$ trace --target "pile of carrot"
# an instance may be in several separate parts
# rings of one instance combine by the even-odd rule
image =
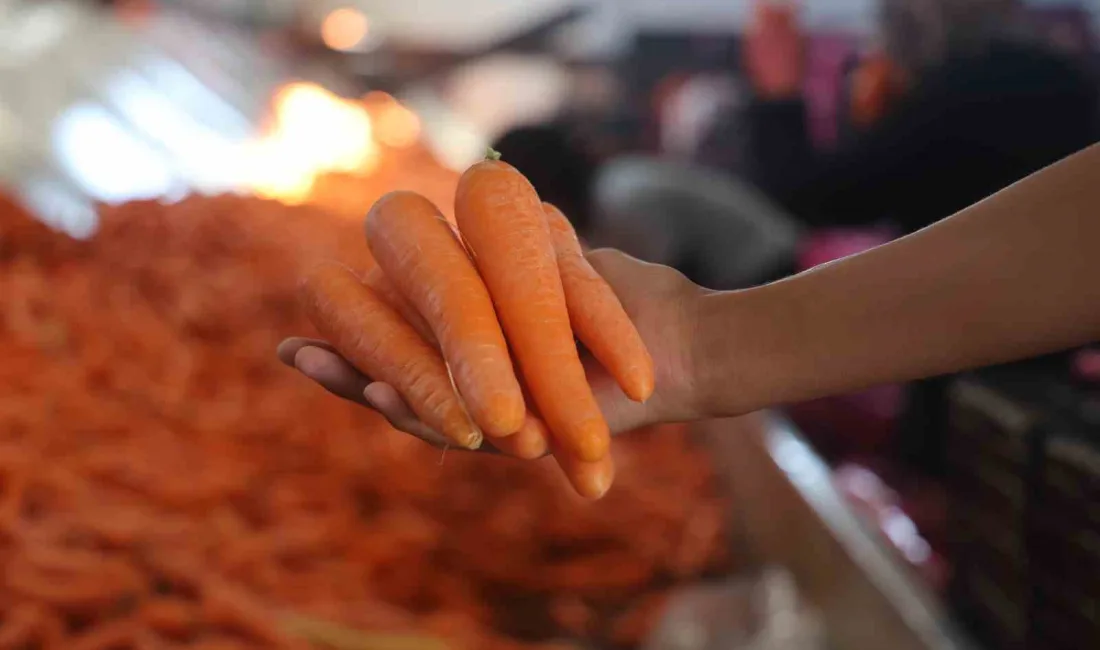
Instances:
[[[555,206],[541,202],[535,189],[518,170],[492,156],[468,169],[458,181],[452,224],[429,199],[408,190],[390,193],[375,202],[366,219],[367,242],[378,266],[361,277],[340,264],[328,263],[314,269],[303,279],[303,301],[313,323],[341,354],[369,378],[393,385],[419,419],[462,448],[478,449],[487,437],[501,452],[532,460],[550,451],[578,494],[601,499],[611,487],[614,475],[609,430],[586,376],[576,341],[584,345],[615,379],[626,396],[642,403],[652,395],[655,382],[653,362],[643,340],[610,286],[589,264],[569,221]]]
[[[681,432],[654,430],[615,441],[614,457],[621,470],[615,488],[602,502],[590,503],[571,494],[551,461],[533,463],[450,451],[446,455],[396,431],[365,408],[334,399],[276,362],[273,349],[284,336],[309,330],[294,283],[321,259],[336,259],[362,276],[372,272],[359,224],[312,210],[241,197],[195,198],[167,206],[150,200],[103,209],[101,229],[90,241],[74,241],[44,228],[8,200],[0,200],[0,590],[0,649],[66,650],[324,648],[316,636],[331,623],[361,632],[436,638],[402,646],[375,636],[368,647],[440,647],[475,650],[575,647],[551,642],[578,641],[605,647],[633,647],[660,613],[664,596],[677,584],[730,570],[723,500],[706,459]]]

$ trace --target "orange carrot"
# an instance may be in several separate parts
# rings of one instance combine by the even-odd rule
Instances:
[[[367,238],[373,255],[388,278],[426,319],[441,346],[457,387],[474,419],[489,436],[502,437],[516,433],[524,423],[525,404],[502,331],[489,293],[462,245],[436,207],[420,195],[409,192],[393,192],[375,202],[366,219]]]
[[[200,607],[206,622],[232,631],[269,646],[281,648],[293,642],[279,624],[279,620],[272,610],[248,591],[217,579],[211,579],[204,586]]]
[[[611,487],[614,480],[615,469],[612,457],[609,453],[601,460],[594,462],[587,462],[579,459],[555,443],[553,449],[554,458],[576,492],[586,498],[595,500],[603,497]]]
[[[141,607],[140,618],[147,626],[159,633],[175,638],[183,637],[190,633],[197,621],[198,614],[197,607],[182,598],[158,597],[149,600]]]
[[[430,326],[417,309],[409,302],[386,276],[380,267],[374,266],[363,278],[364,283],[380,298],[399,313],[426,341],[434,347],[439,347]]]
[[[14,650],[18,648],[30,647],[35,635],[35,629],[42,614],[34,603],[26,603],[15,607],[0,620],[0,650]]]
[[[473,165],[459,180],[455,208],[458,224],[492,297],[505,332],[535,402],[553,434],[568,451],[589,462],[603,459],[609,449],[609,430],[584,374],[571,329],[564,294],[549,230],[538,195],[526,178],[514,168],[500,161],[488,160]]]
[[[534,414],[529,412],[521,429],[515,435],[493,441],[493,445],[499,450],[506,455],[526,460],[533,460],[543,457],[547,452],[550,433],[541,419]]]
[[[122,618],[103,623],[80,636],[72,639],[69,645],[70,650],[109,650],[119,647],[130,647],[134,640],[140,627],[132,618]]]
[[[544,202],[544,210],[551,232],[571,323],[577,337],[616,380],[628,397],[642,403],[652,395],[655,381],[653,361],[641,337],[612,289],[586,260],[575,232],[568,220],[555,206]]]
[[[349,270],[337,264],[329,263],[318,267],[303,280],[301,290],[304,305],[311,321],[339,352],[364,374],[394,386],[421,420],[464,447],[477,449],[483,437],[467,414],[454,390],[445,364],[437,351],[430,347],[400,315],[382,301]]]

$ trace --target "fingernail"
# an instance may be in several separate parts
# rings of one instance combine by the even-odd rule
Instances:
[[[468,435],[466,446],[468,450],[479,450],[484,441],[484,436],[480,431],[474,430]]]

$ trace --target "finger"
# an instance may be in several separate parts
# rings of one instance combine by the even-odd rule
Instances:
[[[394,428],[409,434],[439,449],[456,446],[452,442],[420,421],[398,392],[390,385],[383,382],[371,382],[362,391],[364,400],[383,415]]]
[[[290,367],[295,367],[294,359],[298,352],[304,347],[315,347],[335,352],[329,343],[323,340],[300,337],[291,337],[282,341],[277,348],[277,355],[281,362]]]
[[[394,428],[417,438],[438,449],[448,449],[453,448],[465,451],[471,450],[457,445],[419,420],[415,414],[396,390],[390,385],[383,382],[372,382],[364,390],[364,397],[368,404],[384,416]],[[498,455],[499,450],[484,444],[476,451]]]
[[[680,272],[673,268],[640,260],[615,249],[599,249],[586,254],[586,258],[599,275],[604,278],[613,289],[627,311],[632,316],[646,304],[652,303],[655,297],[679,292],[687,285],[693,285],[689,279]]]
[[[363,391],[371,381],[360,373],[339,355],[327,349],[310,345],[307,345],[298,349],[294,357],[293,364],[295,368],[333,394],[360,404],[368,405],[363,396]]]

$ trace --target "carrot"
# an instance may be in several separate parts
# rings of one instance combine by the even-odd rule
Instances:
[[[547,202],[543,206],[551,232],[571,323],[576,336],[615,379],[626,395],[633,400],[644,403],[652,394],[655,382],[653,361],[640,335],[612,289],[586,260],[573,227],[559,209]]]
[[[273,611],[263,603],[246,591],[217,579],[211,579],[204,585],[201,606],[201,610],[206,621],[211,624],[231,630],[248,638],[278,647],[288,642],[289,638],[282,630]]]
[[[509,456],[526,460],[533,460],[543,457],[547,452],[550,433],[541,419],[532,413],[528,413],[524,423],[519,432],[512,436],[494,440],[493,445],[503,453]]]
[[[553,434],[567,450],[585,461],[598,461],[609,452],[609,430],[586,379],[570,326],[565,297],[549,230],[538,195],[526,178],[513,167],[493,159],[472,165],[460,179],[456,195],[455,212],[459,226],[495,304],[500,321],[537,406]]]
[[[254,644],[238,639],[226,636],[213,636],[196,640],[191,647],[192,650],[250,650],[256,647]]]
[[[389,383],[401,394],[419,418],[463,447],[477,449],[483,437],[465,411],[453,388],[446,366],[437,351],[431,348],[400,315],[382,301],[351,272],[338,264],[328,263],[318,267],[301,282],[301,294],[309,318],[334,347],[358,369],[372,378]]]
[[[197,622],[198,612],[196,607],[191,603],[181,598],[157,597],[148,601],[141,607],[140,618],[146,625],[159,633],[175,638],[182,638],[191,632]]]
[[[462,245],[436,207],[420,195],[409,192],[394,192],[383,197],[374,204],[366,219],[367,238],[372,253],[385,274],[426,319],[441,347],[457,387],[474,419],[488,435],[501,438],[516,433],[524,423],[525,409],[523,397],[489,293]]]
[[[558,444],[552,445],[554,457],[562,471],[576,492],[586,498],[595,500],[603,497],[610,488],[614,480],[615,470],[613,459],[610,454],[596,462],[586,462],[574,456],[567,450],[562,449]]]
[[[0,622],[0,650],[15,650],[19,648],[29,647],[35,636],[35,630],[41,616],[41,612],[35,604],[25,603],[8,612]]]
[[[434,347],[439,347],[432,330],[427,322],[417,309],[408,301],[386,276],[380,267],[374,266],[363,278],[364,283],[380,298],[396,311],[430,344]]]
[[[72,639],[69,644],[70,650],[110,650],[120,647],[131,647],[140,628],[136,621],[130,618],[124,618],[103,623],[80,636]]]

